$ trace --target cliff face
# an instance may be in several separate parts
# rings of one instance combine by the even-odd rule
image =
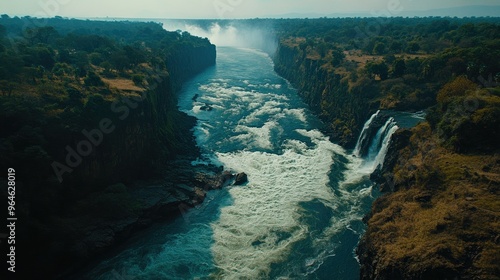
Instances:
[[[368,228],[357,249],[361,265],[361,279],[496,279],[500,272],[500,227],[499,222],[500,158],[497,147],[484,145],[497,138],[496,129],[489,128],[491,123],[495,123],[495,116],[500,99],[486,90],[479,90],[474,93],[466,93],[445,106],[441,103],[429,113],[434,124],[423,123],[409,131],[405,130],[396,133],[383,170],[371,176],[389,192],[376,200],[372,207],[371,213],[366,219]],[[483,132],[473,135],[468,134],[467,144],[455,145],[465,131],[459,127],[463,124],[467,124],[468,128],[474,131],[481,127]],[[461,102],[474,99],[478,106],[467,112],[460,111]],[[454,123],[454,131],[447,130],[449,123]],[[460,119],[454,115],[460,112]]]
[[[296,45],[281,41],[274,57],[275,71],[283,77],[290,81],[294,87],[298,89],[298,93],[314,112],[317,113],[327,126],[326,133],[336,142],[346,147],[353,147],[358,136],[365,121],[379,106],[375,103],[371,102],[368,98],[372,89],[368,88],[362,91],[352,90],[349,86],[348,81],[340,74],[336,73],[321,60],[317,57],[308,55]]]
[[[103,94],[90,97],[87,102],[76,107],[77,112],[70,112],[76,127],[67,127],[67,123],[59,118],[49,118],[42,129],[55,132],[44,134],[46,142],[44,148],[53,160],[41,166],[57,166],[52,170],[39,171],[41,176],[51,176],[50,183],[41,189],[34,175],[31,180],[27,170],[19,170],[19,178],[23,178],[24,189],[19,198],[27,203],[19,208],[23,222],[19,230],[24,263],[31,266],[23,271],[29,278],[39,274],[48,277],[60,276],[64,277],[127,238],[133,233],[157,220],[175,216],[203,200],[205,191],[223,184],[211,183],[220,179],[204,179],[197,172],[214,172],[218,170],[193,170],[190,163],[198,156],[198,149],[191,131],[197,120],[177,110],[177,92],[184,81],[215,63],[215,45],[207,44],[172,52],[165,58],[169,66],[168,71],[160,70],[150,71],[144,91],[122,92],[118,95]],[[141,183],[137,180],[148,180]]]
[[[177,48],[170,53],[166,59],[166,64],[173,79],[177,82],[182,82],[191,77],[195,74],[200,72],[208,67],[215,65],[216,59],[216,46],[211,44],[207,40],[205,45],[188,45]]]
[[[100,123],[104,120],[109,120],[109,126],[114,128],[111,133],[102,132],[102,141],[94,147],[90,155],[83,156],[80,164],[70,173],[65,173],[61,176],[64,185],[71,186],[90,187],[89,192],[103,185],[119,182],[129,182],[136,179],[143,179],[157,174],[163,164],[181,154],[192,154],[197,151],[190,129],[194,126],[195,120],[177,110],[177,101],[176,92],[186,79],[215,64],[215,46],[211,44],[183,49],[170,55],[166,58],[169,72],[159,71],[151,71],[147,88],[141,92],[137,92],[111,100],[97,97],[88,102],[82,110],[83,117],[88,117],[86,122],[94,125],[86,125],[82,128],[89,132],[84,134],[78,130],[68,135],[58,135],[49,141],[54,147],[55,158],[62,164],[67,164],[66,159],[69,151],[60,149],[66,145],[77,152],[79,143],[93,137],[97,139],[96,130],[100,130]]]

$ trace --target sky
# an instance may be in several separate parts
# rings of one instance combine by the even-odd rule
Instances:
[[[294,15],[302,15],[325,16],[342,13],[364,13],[376,16],[380,15],[391,16],[405,15],[408,11],[418,11],[474,5],[491,5],[500,6],[500,0],[131,0],[13,0],[0,0],[0,14],[7,14],[11,16],[23,16],[50,17],[57,16],[81,18],[103,17],[124,18],[172,18],[176,19],[199,18],[222,19],[226,18],[285,17],[294,17]]]

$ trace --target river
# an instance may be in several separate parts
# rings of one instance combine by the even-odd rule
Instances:
[[[359,279],[359,267],[354,250],[365,228],[361,220],[378,194],[372,187],[369,177],[371,165],[328,139],[320,130],[322,124],[307,108],[289,83],[274,72],[272,60],[267,54],[253,49],[217,47],[217,64],[185,84],[179,98],[179,109],[199,119],[194,131],[204,156],[192,164],[219,164],[234,172],[247,172],[249,181],[245,186],[233,186],[209,193],[205,202],[171,222],[156,225],[126,243],[118,253],[104,260],[87,275],[93,279]]]

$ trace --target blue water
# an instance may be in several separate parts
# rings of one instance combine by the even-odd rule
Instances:
[[[266,54],[255,50],[219,46],[217,64],[186,84],[180,96],[179,108],[200,120],[194,131],[204,156],[192,164],[215,163],[235,172],[246,172],[250,182],[244,186],[234,186],[209,193],[205,202],[172,222],[156,225],[129,242],[114,256],[104,260],[87,275],[93,279],[358,279],[359,267],[354,251],[365,227],[360,219],[368,212],[376,194],[368,178],[371,171],[362,159],[352,156],[350,152],[331,142],[319,130],[321,123],[306,108],[291,85],[274,72],[272,61]],[[211,106],[211,111],[200,110],[204,106]]]

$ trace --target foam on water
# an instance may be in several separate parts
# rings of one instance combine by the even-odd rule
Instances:
[[[172,225],[167,225],[103,266],[127,272],[138,279],[209,279],[286,279],[325,278],[310,275],[326,270],[329,275],[338,275],[329,270],[334,260],[354,271],[347,279],[356,279],[358,267],[351,252],[361,231],[359,224],[372,194],[367,171],[360,169],[364,160],[347,154],[343,148],[330,142],[327,136],[319,131],[319,121],[307,111],[290,84],[274,74],[270,58],[257,51],[225,49],[218,51],[218,62],[215,70],[186,85],[179,99],[180,109],[199,119],[193,132],[204,155],[192,165],[214,163],[236,172],[247,172],[249,181],[246,186],[236,186],[209,193],[205,202]],[[337,255],[337,249],[348,245],[348,255]],[[207,103],[214,110],[206,111],[199,109]],[[346,233],[351,240],[341,240]],[[196,101],[191,100],[196,93]],[[145,247],[154,249],[144,251]]]
[[[218,158],[227,167],[237,171],[247,172],[250,184],[243,188],[230,188],[230,193],[233,198],[233,204],[222,209],[220,219],[212,224],[215,242],[212,247],[214,254],[214,259],[220,271],[217,276],[226,279],[257,279],[268,275],[272,264],[281,261],[288,256],[293,244],[308,237],[308,226],[300,223],[299,202],[320,199],[334,203],[335,196],[331,188],[327,185],[329,181],[328,173],[333,162],[333,152],[339,148],[330,142],[317,131],[303,131],[303,134],[309,135],[315,146],[311,148],[299,141],[295,141],[295,146],[291,148],[285,148],[285,152],[280,155],[271,153],[246,151],[231,153],[217,153]]]
[[[275,121],[268,121],[261,127],[253,127],[241,125],[237,125],[234,131],[239,134],[230,138],[230,140],[235,141],[239,141],[247,147],[260,148],[270,150],[274,149],[274,145],[271,141],[271,132],[274,130],[278,130],[280,133],[282,130]]]

